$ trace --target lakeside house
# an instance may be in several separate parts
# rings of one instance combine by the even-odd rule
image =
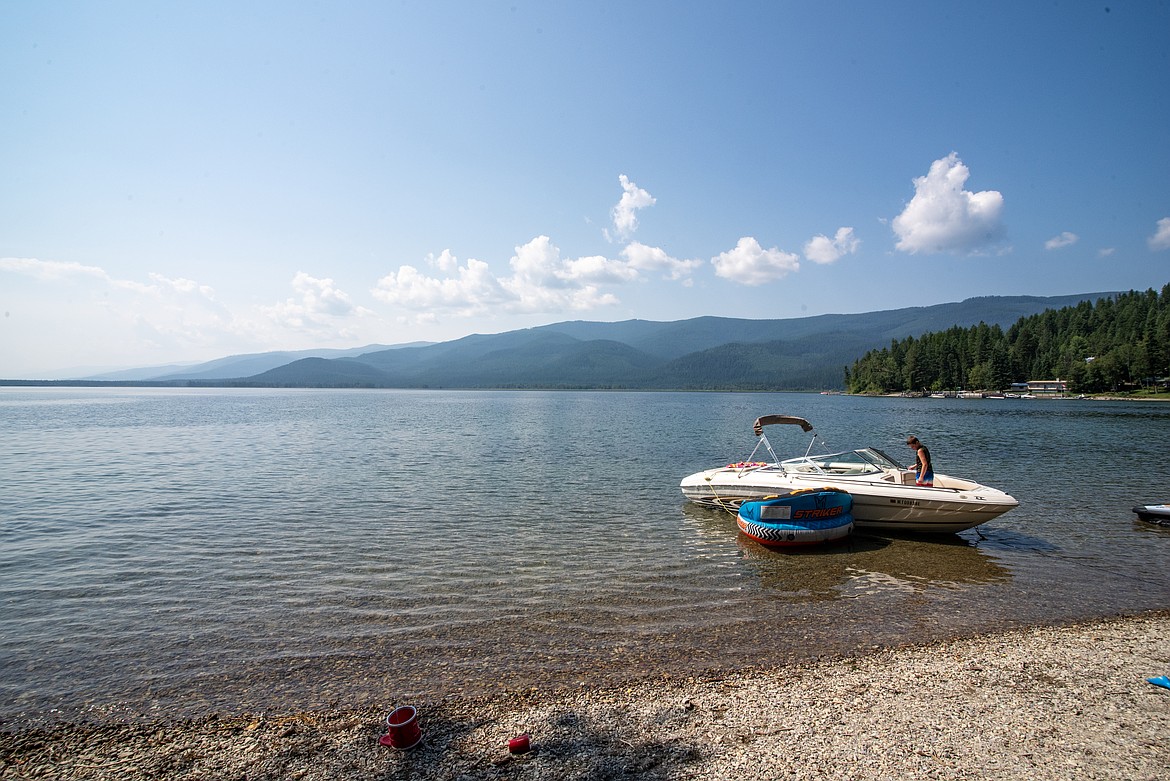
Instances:
[[[1060,395],[1067,392],[1067,382],[1062,380],[1031,380],[1027,382],[1021,382],[1013,383],[1011,387],[1011,392],[1028,393],[1034,395]]]

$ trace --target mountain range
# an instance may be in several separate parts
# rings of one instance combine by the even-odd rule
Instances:
[[[293,351],[275,351],[256,354],[235,355],[192,365],[176,365],[136,368],[110,372],[89,376],[84,379],[99,381],[161,381],[184,380],[216,380],[251,376],[305,358],[341,358],[358,356],[366,353],[395,348],[387,345],[369,345],[364,347],[341,349],[322,348]],[[422,346],[431,343],[418,342],[395,346],[400,347]]]
[[[978,297],[955,303],[853,314],[762,320],[706,316],[671,322],[632,320],[616,322],[571,321],[490,335],[476,334],[448,342],[388,346],[377,345],[341,351],[319,350],[234,356],[188,367],[169,367],[88,378],[121,383],[214,386],[396,388],[525,388],[799,390],[843,388],[845,369],[868,351],[910,336],[983,322],[1006,328],[1025,316],[1117,295],[1111,292],[1052,297]]]

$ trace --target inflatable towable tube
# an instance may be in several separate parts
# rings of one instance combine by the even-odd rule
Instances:
[[[745,535],[766,546],[781,547],[818,544],[843,539],[853,531],[852,498],[846,491],[830,488],[797,490],[785,495],[743,502],[738,509],[737,525]]]

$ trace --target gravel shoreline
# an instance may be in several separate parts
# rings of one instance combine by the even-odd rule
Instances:
[[[417,706],[424,739],[408,752],[378,745],[388,704],[383,708],[205,718],[175,723],[57,724],[0,731],[0,778],[107,779],[607,779],[629,778],[668,779],[1160,779],[1170,778],[1170,690],[1149,684],[1147,678],[1170,674],[1170,611],[1061,627],[1030,629],[719,678],[646,680],[624,688],[408,703]],[[507,741],[523,733],[531,734],[532,750],[510,755]]]

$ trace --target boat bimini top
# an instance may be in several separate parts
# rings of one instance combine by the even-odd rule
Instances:
[[[782,424],[798,425],[805,433],[813,430],[813,425],[803,418],[783,415],[764,415],[756,419],[753,425],[754,434],[760,438],[746,462],[758,465],[763,465],[753,461],[756,453],[762,445],[771,457],[773,466],[779,467],[781,463],[779,458],[775,453],[763,431],[764,426]],[[806,458],[817,438],[815,433],[805,454]]]
[[[756,419],[753,426],[756,436],[763,436],[763,426],[777,424],[792,424],[799,425],[803,431],[808,432],[813,430],[813,425],[806,420],[798,417],[779,415],[765,415]]]

